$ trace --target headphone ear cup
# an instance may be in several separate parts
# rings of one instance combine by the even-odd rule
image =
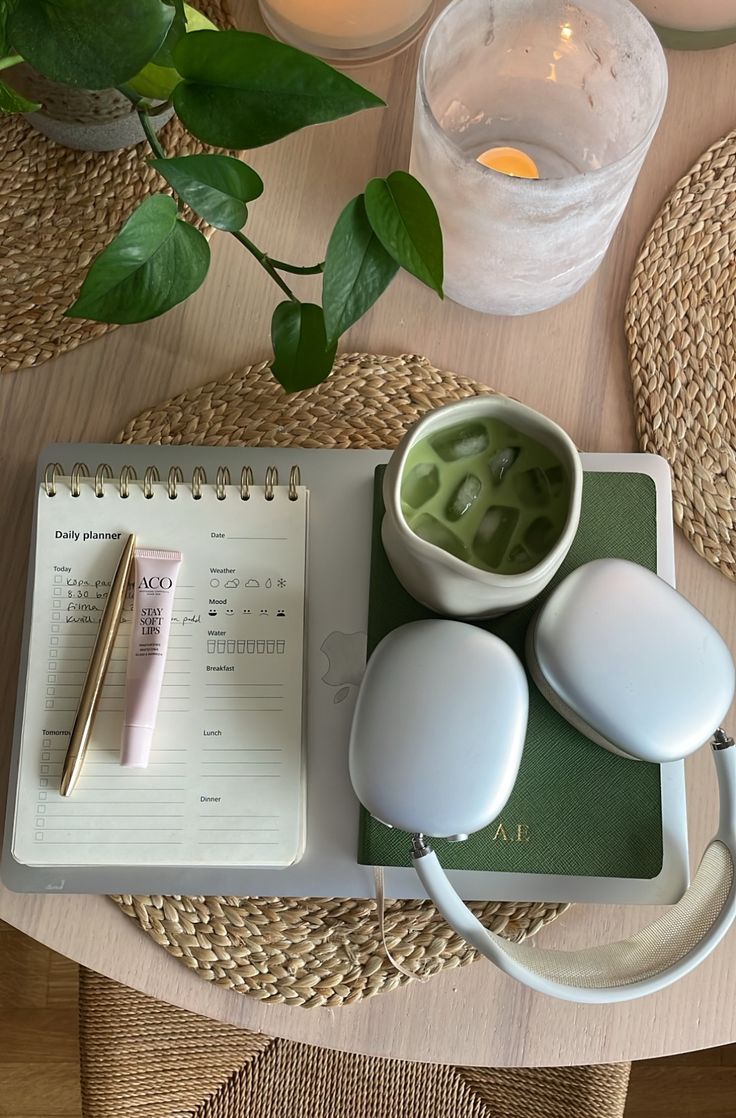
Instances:
[[[525,641],[525,659],[528,670],[533,682],[549,705],[576,730],[592,742],[607,750],[627,759],[636,759],[615,746],[612,742],[605,738],[588,722],[579,715],[562,697],[553,687],[543,672],[536,654],[535,639],[537,623],[542,611],[540,610],[534,616],[527,630]]]
[[[534,617],[527,635],[526,658],[531,676],[546,699],[565,719],[598,745],[622,756],[660,764],[680,760],[699,748],[721,723],[730,706],[736,681],[731,654],[716,629],[683,597],[650,570],[624,560],[602,558],[577,568],[558,585]]]

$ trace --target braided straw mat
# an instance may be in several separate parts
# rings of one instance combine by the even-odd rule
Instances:
[[[117,895],[112,899],[166,950],[205,979],[263,1000],[307,1007],[350,1004],[411,981],[392,966],[383,952],[375,902],[367,899],[251,898]],[[394,357],[354,354],[339,356],[328,382],[296,395],[287,396],[270,373],[267,362],[237,370],[224,381],[205,384],[145,412],[130,421],[119,437],[119,442],[211,445],[383,448],[395,446],[407,428],[426,411],[459,398],[491,392],[486,386],[434,368],[426,359],[413,355]],[[386,904],[386,937],[391,952],[410,971],[425,976],[472,962],[478,955],[447,926],[428,901],[393,901]],[[476,903],[470,907],[492,930],[519,941],[535,933],[569,906],[564,904]]]
[[[240,1030],[155,1000],[85,969],[80,970],[80,1059],[84,1118],[623,1118],[630,1064],[566,1067],[502,1069],[428,1065],[332,1051]]]
[[[689,173],[678,182],[661,210],[642,247],[632,278],[625,319],[635,400],[637,431],[642,449],[665,456],[674,472],[674,518],[699,554],[733,580],[736,576],[736,439],[734,405],[736,390],[736,333],[734,329],[736,265],[736,131],[711,146]]]
[[[115,329],[116,325],[62,317],[65,310],[73,303],[89,266],[140,202],[157,191],[172,193],[154,169],[147,165],[148,145],[110,152],[84,152],[61,147],[33,129],[21,115],[6,115],[0,133],[0,242],[2,246],[2,268],[0,272],[0,373],[37,365]],[[174,117],[160,133],[167,152],[183,156],[207,150]],[[223,0],[198,0],[197,6],[220,26],[232,26]],[[214,231],[198,218],[192,222],[208,236]]]

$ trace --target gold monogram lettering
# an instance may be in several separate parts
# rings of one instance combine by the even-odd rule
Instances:
[[[499,821],[498,825],[492,839],[493,842],[500,841],[506,842],[527,843],[530,841],[530,829],[528,824],[524,823],[518,823],[509,832],[503,822]]]

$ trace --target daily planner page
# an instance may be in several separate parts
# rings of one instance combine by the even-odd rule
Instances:
[[[111,478],[90,463],[91,476],[55,477],[51,471],[37,493],[35,573],[32,589],[30,639],[13,846],[13,856],[27,865],[287,865],[299,859],[305,842],[302,742],[304,606],[308,493],[292,479],[292,484],[228,484],[230,478],[184,480],[175,472],[164,481]],[[160,703],[148,768],[123,768],[119,764],[132,593],[130,588],[81,775],[70,798],[58,794],[62,766],[89,662],[118,558],[131,531],[140,547],[179,550],[182,556]]]

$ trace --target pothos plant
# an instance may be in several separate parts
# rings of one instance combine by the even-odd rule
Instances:
[[[418,180],[402,170],[370,181],[362,193],[347,203],[330,235],[323,261],[305,265],[275,259],[245,234],[249,206],[263,193],[263,181],[248,163],[222,152],[182,156],[165,152],[150,119],[170,104],[187,130],[203,143],[222,149],[253,149],[306,127],[384,105],[379,97],[318,59],[262,35],[218,28],[179,0],[0,0],[0,71],[23,59],[54,82],[87,89],[117,88],[133,102],[153,154],[150,162],[173,192],[150,195],[134,211],[108,246],[94,259],[68,316],[122,324],[152,319],[189,297],[203,282],[211,262],[208,241],[188,219],[192,213],[233,236],[266,272],[283,296],[272,317],[273,372],[287,392],[315,385],[329,375],[340,336],[370,308],[402,267],[442,296],[443,268],[441,231],[433,202]],[[0,110],[24,113],[38,107],[0,80]],[[322,305],[300,299],[294,289],[300,276],[322,274]]]

